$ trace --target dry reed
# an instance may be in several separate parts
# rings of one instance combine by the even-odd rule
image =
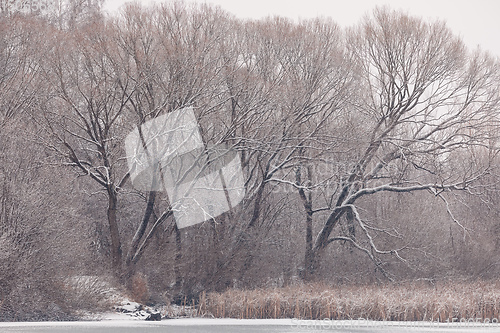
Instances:
[[[439,283],[434,285],[413,282],[402,284],[333,287],[325,284],[310,284],[277,288],[249,290],[230,289],[223,293],[202,293],[197,303],[197,313],[201,316],[210,316],[221,318],[267,319],[272,318],[324,319],[343,320],[362,318],[372,320],[397,321],[440,321],[476,318],[493,320],[500,317],[500,286],[497,282],[451,283]]]

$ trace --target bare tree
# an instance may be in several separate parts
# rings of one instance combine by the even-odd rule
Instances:
[[[65,164],[78,170],[102,188],[108,202],[107,219],[110,234],[113,269],[117,276],[129,278],[134,274],[136,265],[161,225],[172,213],[167,199],[154,191],[144,193],[127,186],[129,176],[125,159],[124,138],[133,129],[156,117],[186,106],[194,106],[207,113],[214,107],[212,97],[216,94],[221,81],[218,77],[220,60],[210,54],[217,50],[217,41],[224,32],[219,27],[225,14],[221,10],[213,11],[206,7],[189,10],[183,5],[179,3],[170,6],[146,9],[133,5],[126,8],[122,17],[107,25],[82,26],[74,31],[57,31],[58,38],[54,44],[55,57],[48,61],[47,77],[55,88],[50,104],[46,109],[45,118],[50,140],[46,144],[63,158]],[[120,221],[119,194],[133,192],[145,200],[144,214],[139,223],[130,222],[134,230],[130,243]],[[166,228],[177,233],[176,240],[180,241],[179,230]],[[128,247],[123,249],[124,239]]]
[[[120,139],[126,127],[122,127],[125,120],[123,114],[127,103],[134,88],[125,75],[122,66],[127,66],[120,58],[119,50],[106,39],[112,36],[112,31],[101,25],[91,27],[70,33],[52,31],[56,38],[53,44],[53,57],[47,60],[47,78],[54,88],[50,104],[46,107],[44,115],[46,127],[51,138],[47,145],[65,159],[64,163],[77,169],[84,175],[88,176],[103,189],[108,201],[107,217],[111,240],[112,261],[115,272],[120,276],[122,264],[122,249],[117,212],[118,193],[128,177],[123,165]],[[127,90],[121,88],[125,86]]]
[[[340,30],[333,22],[326,20],[309,21],[296,25],[282,17],[258,22],[250,22],[241,27],[236,26],[233,33],[236,37],[225,43],[226,48],[234,51],[223,54],[228,57],[225,69],[228,116],[219,115],[230,125],[224,137],[240,151],[247,178],[247,199],[243,201],[241,212],[248,211],[245,215],[232,216],[229,226],[217,225],[218,235],[225,234],[225,246],[230,248],[211,278],[215,281],[224,280],[223,276],[231,276],[237,281],[243,280],[251,284],[252,277],[247,276],[259,249],[264,246],[283,211],[283,203],[288,201],[287,196],[276,193],[276,187],[295,186],[295,179],[290,177],[295,166],[317,159],[329,149],[327,143],[331,141],[325,130],[341,112],[341,104],[349,94],[348,86],[350,81],[347,64],[344,60]]]
[[[69,188],[62,188],[67,180],[46,163],[46,151],[37,143],[38,124],[32,119],[45,99],[47,87],[41,76],[41,58],[44,53],[44,40],[39,33],[46,28],[44,22],[32,17],[14,16],[0,20],[0,200],[0,250],[1,254],[0,275],[0,320],[41,320],[55,314],[63,317],[65,313],[56,314],[42,304],[49,302],[63,306],[65,301],[60,298],[61,265],[70,263],[65,256],[60,254],[63,248],[69,252],[74,249],[73,244],[69,246],[64,220],[73,214],[70,201]]]
[[[447,206],[446,192],[458,190],[467,191],[472,189],[475,181],[489,172],[490,163],[480,163],[471,157],[462,168],[455,167],[453,158],[471,150],[491,148],[489,126],[496,122],[498,102],[498,73],[495,61],[481,52],[469,53],[460,40],[441,22],[430,23],[387,9],[376,9],[372,18],[365,18],[361,24],[349,31],[348,42],[349,53],[358,66],[357,70],[359,91],[350,108],[360,119],[358,126],[362,128],[366,139],[359,147],[359,158],[353,162],[351,171],[342,178],[340,189],[332,198],[332,205],[328,206],[329,214],[315,240],[313,250],[313,265],[309,266],[312,274],[317,267],[321,257],[328,245],[336,241],[348,242],[371,258],[379,269],[384,272],[379,256],[384,255],[394,256],[404,261],[400,254],[406,247],[402,243],[400,248],[384,248],[383,244],[376,244],[374,235],[388,231],[371,226],[359,212],[359,203],[364,197],[384,192],[402,193],[424,191],[443,200]],[[353,223],[359,235],[331,235],[344,216]]]
[[[112,266],[117,276],[130,278],[137,269],[147,270],[140,258],[159,257],[152,244],[174,242],[166,247],[171,250],[176,288],[200,285],[222,290],[235,281],[255,282],[258,278],[257,264],[270,256],[264,246],[278,240],[280,225],[295,235],[295,228],[302,230],[300,248],[305,244],[304,266],[307,279],[316,272],[329,244],[344,243],[363,252],[386,274],[381,258],[385,255],[404,261],[402,253],[410,247],[398,234],[368,220],[372,202],[383,193],[427,193],[443,202],[456,225],[464,227],[453,214],[447,194],[453,190],[472,191],[476,181],[489,172],[494,155],[492,126],[496,121],[498,77],[496,62],[481,52],[469,53],[460,41],[440,22],[430,23],[384,9],[378,10],[358,26],[343,33],[332,21],[320,19],[296,23],[282,18],[253,21],[237,21],[219,8],[207,6],[189,6],[177,3],[148,8],[130,4],[116,19],[97,20],[95,25],[76,24],[73,30],[49,28],[54,38],[47,42],[51,56],[41,62],[52,89],[43,108],[47,144],[65,164],[91,180],[87,188],[106,198],[106,219],[109,232]],[[124,136],[145,123],[184,107],[193,107],[205,145],[226,144],[240,153],[245,178],[246,196],[238,207],[205,223],[181,231],[175,227],[168,196],[159,192],[136,189],[130,183],[124,147]],[[134,206],[134,214],[126,214],[125,204]]]

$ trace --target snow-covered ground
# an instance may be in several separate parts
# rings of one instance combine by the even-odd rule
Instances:
[[[18,332],[74,332],[87,333],[104,332],[108,333],[129,332],[205,332],[209,333],[242,332],[315,332],[321,331],[328,332],[411,332],[416,333],[421,332],[452,333],[465,332],[469,333],[492,332],[500,332],[500,325],[496,324],[450,323],[410,322],[390,322],[354,321],[318,321],[287,319],[221,319],[199,318],[187,318],[171,319],[153,322],[138,320],[124,314],[113,313],[99,321],[65,322],[9,323],[0,323],[0,331],[5,333]]]

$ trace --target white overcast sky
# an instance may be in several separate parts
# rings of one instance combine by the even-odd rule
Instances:
[[[187,2],[206,2],[218,5],[239,17],[257,19],[271,15],[279,15],[295,19],[302,18],[311,18],[319,16],[326,16],[331,17],[342,26],[349,26],[358,22],[363,15],[369,12],[376,6],[388,5],[392,8],[404,10],[410,14],[433,20],[437,18],[444,19],[455,33],[461,36],[469,47],[475,47],[479,45],[484,49],[491,51],[495,56],[500,56],[500,1],[496,0],[361,0],[303,0],[299,1],[293,0],[288,1],[284,0],[197,0]],[[115,11],[128,0],[107,0],[106,10]],[[143,4],[148,4],[151,0],[142,0]],[[152,0],[167,2],[172,0]]]

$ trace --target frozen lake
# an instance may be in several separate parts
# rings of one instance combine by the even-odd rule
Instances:
[[[499,332],[500,324],[445,323],[415,322],[382,322],[360,321],[317,321],[284,319],[272,320],[253,320],[219,319],[187,318],[181,319],[164,320],[160,322],[150,322],[134,320],[108,320],[89,322],[50,322],[28,323],[0,323],[0,332],[8,333],[13,332],[34,332],[38,333],[45,332],[51,332],[60,333],[64,332],[83,333],[124,333],[141,332],[150,333],[171,332],[205,332],[210,333],[249,332],[274,332],[278,333],[293,332],[403,332],[425,332],[454,333],[465,332],[469,333],[490,332]]]

